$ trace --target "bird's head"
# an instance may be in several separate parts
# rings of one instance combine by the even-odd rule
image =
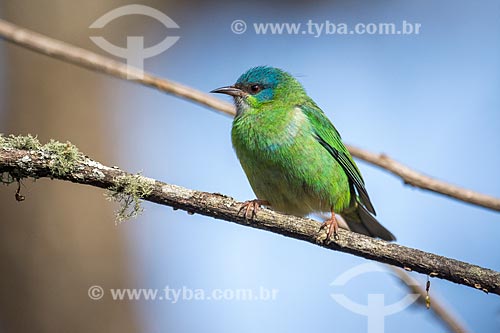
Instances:
[[[263,66],[259,66],[249,70],[239,77],[235,84],[231,86],[222,87],[211,91],[213,93],[221,93],[233,96],[237,109],[238,115],[250,108],[255,108],[259,109],[268,105],[272,107],[287,103],[299,104],[302,99],[308,97],[300,83],[290,74],[278,68]]]

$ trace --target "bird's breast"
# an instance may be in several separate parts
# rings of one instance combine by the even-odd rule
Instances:
[[[232,131],[232,140],[236,153],[254,191],[258,198],[269,201],[274,209],[294,215],[305,215],[311,212],[329,210],[331,206],[336,206],[338,201],[343,201],[338,205],[343,206],[347,198],[340,194],[348,194],[349,190],[347,178],[345,174],[341,172],[341,167],[316,139],[306,115],[298,108],[292,112],[276,117],[264,117],[260,115],[253,115],[247,118],[243,117],[235,120]]]
[[[290,111],[282,110],[249,113],[245,113],[235,119],[232,130],[232,137],[233,145],[237,153],[241,150],[245,150],[249,153],[262,154],[274,153],[282,147],[291,146],[302,132],[307,131],[308,123],[307,118],[303,112],[297,107]]]

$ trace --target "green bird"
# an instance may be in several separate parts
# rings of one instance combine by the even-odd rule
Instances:
[[[327,228],[327,239],[337,235],[338,223],[335,213],[340,214],[352,231],[390,241],[395,240],[394,235],[379,223],[374,216],[375,211],[367,192],[360,172],[347,149],[342,142],[340,134],[323,112],[307,94],[302,86],[292,75],[278,68],[262,66],[250,69],[240,77],[234,85],[215,89],[212,93],[221,93],[233,96],[237,112],[232,125],[232,143],[238,158],[258,199],[245,202],[242,208],[246,208],[245,217],[251,209],[253,214],[262,205],[283,213],[299,216],[305,216],[314,212],[329,212],[332,216],[323,223],[322,228]]]

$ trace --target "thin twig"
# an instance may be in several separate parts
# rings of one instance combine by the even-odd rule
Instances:
[[[40,53],[96,71],[101,72],[120,78],[130,78],[137,82],[209,107],[229,115],[235,115],[234,107],[230,104],[207,94],[173,81],[159,78],[147,73],[142,74],[136,69],[131,68],[124,64],[106,57],[97,54],[45,36],[29,30],[20,28],[4,20],[0,20],[0,36],[7,40]],[[350,154],[358,158],[387,170],[400,177],[408,184],[424,189],[430,190],[463,201],[495,210],[500,211],[500,199],[455,186],[418,173],[383,154],[375,154],[349,145]]]
[[[135,69],[115,60],[40,34],[0,19],[0,37],[6,40],[39,53],[99,72],[108,74],[123,79],[131,78],[135,82],[146,85],[227,114],[234,116],[235,110],[232,104],[220,100],[206,93],[170,80],[160,78],[148,73]],[[401,177],[405,183],[427,190],[446,195],[452,198],[494,210],[500,211],[500,199],[449,184],[418,173],[384,155],[378,155],[349,145],[349,150],[353,156],[387,170],[397,176]]]
[[[352,155],[362,160],[386,170],[401,178],[406,184],[435,192],[462,201],[494,210],[500,211],[500,199],[476,192],[460,187],[444,182],[417,172],[398,162],[384,154],[377,154],[369,152],[353,146],[348,146]]]
[[[18,45],[48,56],[102,73],[105,73],[123,79],[129,79],[147,86],[153,87],[160,90],[223,112],[229,115],[234,115],[233,105],[215,98],[208,94],[191,88],[176,82],[159,78],[122,63],[101,55],[40,34],[30,30],[19,27],[9,22],[0,19],[0,36],[4,39]]]
[[[181,209],[191,213],[197,213],[255,228],[266,230],[292,238],[309,242],[329,249],[348,253],[365,258],[415,271],[492,293],[500,295],[500,273],[492,270],[456,260],[372,238],[345,230],[339,230],[339,240],[324,243],[325,233],[319,232],[321,223],[313,220],[282,214],[262,208],[251,222],[239,213],[240,204],[228,196],[192,190],[143,177],[144,181],[151,183],[151,188],[144,197],[145,200]],[[129,174],[117,168],[110,168],[83,156],[78,160],[72,161],[70,170],[60,169],[55,172],[51,171],[60,157],[53,153],[48,154],[42,150],[22,150],[10,148],[0,150],[0,173],[6,172],[17,177],[48,177],[115,190],[124,185],[117,180]]]

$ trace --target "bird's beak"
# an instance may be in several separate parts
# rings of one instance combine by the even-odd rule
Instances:
[[[219,93],[226,94],[231,96],[235,96],[243,97],[245,94],[241,89],[237,88],[234,86],[225,86],[227,87],[223,87],[212,90],[211,93]]]

